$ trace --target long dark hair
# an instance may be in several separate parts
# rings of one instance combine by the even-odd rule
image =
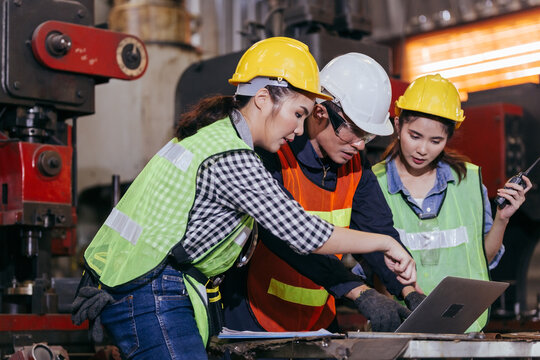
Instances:
[[[458,183],[466,177],[466,162],[470,161],[469,158],[447,147],[439,155],[436,159],[429,164],[432,169],[436,168],[438,163],[441,161],[447,163],[458,174]],[[440,122],[443,126],[449,141],[455,132],[455,122],[445,118],[438,116],[410,110],[403,110],[399,117],[399,128],[401,129],[404,123],[408,123],[413,121],[420,117],[431,119]],[[383,153],[382,159],[388,158],[393,159],[400,155],[401,148],[400,143],[399,134],[396,132],[393,140]]]
[[[204,98],[187,112],[181,115],[176,127],[175,136],[180,140],[193,135],[200,129],[226,117],[230,115],[234,109],[240,109],[247,105],[251,97],[249,96],[223,96],[219,95],[210,97]],[[266,88],[274,105],[272,111],[278,111],[286,98],[297,95],[304,92],[291,86],[287,87],[280,87],[267,85]]]

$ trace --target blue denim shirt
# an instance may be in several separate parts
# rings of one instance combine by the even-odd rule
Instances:
[[[403,184],[399,176],[394,159],[389,161],[387,160],[386,167],[388,183],[388,189],[389,193],[394,194],[401,192],[404,194],[409,204],[417,215],[424,214],[437,214],[442,203],[448,183],[456,181],[450,167],[447,163],[441,162],[437,165],[436,174],[436,179],[434,187],[429,191],[424,200],[421,209],[410,193]],[[487,189],[482,183],[482,191],[484,199],[484,235],[488,233],[493,224],[493,221],[490,202],[487,193]],[[499,263],[505,251],[504,245],[502,245],[495,257],[488,266],[490,270],[495,268]]]

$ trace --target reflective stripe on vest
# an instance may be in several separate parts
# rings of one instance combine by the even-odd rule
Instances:
[[[397,229],[403,244],[410,250],[423,250],[447,248],[455,247],[468,242],[468,236],[467,229],[463,226],[453,229],[424,232],[412,233],[408,233],[402,229]]]
[[[156,154],[168,160],[180,170],[185,172],[189,167],[194,155],[189,151],[178,143],[170,141]]]
[[[142,232],[142,227],[128,216],[117,209],[113,208],[110,214],[105,221],[105,225],[116,231],[122,237],[127,240],[134,245],[136,245],[138,239]]]
[[[349,227],[352,211],[351,207],[346,209],[337,209],[329,211],[309,211],[311,214],[316,215],[322,219],[327,221],[331,223],[336,226],[343,227]]]
[[[303,305],[316,307],[325,305],[329,296],[328,292],[323,289],[310,289],[289,285],[272,278],[269,285],[267,293],[289,302]]]
[[[257,247],[251,261],[248,273],[248,296],[249,304],[256,319],[261,326],[268,331],[291,331],[314,330],[328,327],[335,317],[335,300],[323,288],[297,272],[288,264],[269,250],[261,242]],[[284,185],[305,210],[322,218],[338,226],[347,227],[350,222],[353,197],[361,177],[361,163],[358,155],[339,168],[336,191],[327,191],[314,184],[304,175],[288,145],[283,145],[278,154],[281,162],[283,181]]]
[[[239,235],[234,239],[235,243],[241,247],[243,247],[247,241],[252,229],[248,227],[244,227],[241,231]]]
[[[410,251],[416,263],[417,269],[417,283],[428,295],[445,276],[452,276],[483,280],[489,280],[488,266],[484,251],[483,221],[484,211],[480,171],[478,167],[472,164],[466,163],[467,175],[458,185],[457,181],[447,183],[446,195],[438,215],[435,219],[425,220],[420,220],[404,199],[401,193],[389,194],[388,188],[385,163],[381,163],[374,165],[373,169],[388,204],[392,210],[394,225],[400,234],[400,238]],[[487,322],[487,311],[467,331],[480,331]],[[433,231],[425,231],[429,226],[434,227]],[[458,179],[457,174],[453,172],[454,178]]]

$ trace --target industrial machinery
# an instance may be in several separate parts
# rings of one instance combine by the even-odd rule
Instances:
[[[350,52],[359,52],[374,58],[391,75],[392,54],[389,47],[373,43],[368,43],[361,40],[363,36],[370,33],[371,25],[368,19],[364,16],[365,12],[360,3],[346,0],[333,1],[332,7],[324,2],[312,1],[292,1],[290,7],[284,8],[274,8],[269,12],[278,19],[270,23],[276,24],[275,28],[249,23],[244,35],[255,42],[265,36],[280,35],[281,30],[284,36],[292,37],[301,41],[308,45],[310,51],[321,68],[332,59],[337,56]],[[207,60],[200,61],[188,67],[179,79],[176,90],[174,122],[184,112],[202,98],[214,94],[233,95],[235,89],[226,81],[234,71],[243,51],[239,51]],[[408,84],[398,79],[391,79],[394,100],[403,93]],[[378,138],[369,145],[378,149],[384,149],[385,142]],[[263,33],[259,34],[256,30],[263,27]],[[393,107],[390,108],[391,114],[393,114]]]
[[[88,344],[87,324],[76,328],[71,322],[69,305],[76,287],[51,278],[51,258],[58,255],[73,255],[75,251],[76,199],[76,118],[94,113],[94,86],[114,78],[128,80],[136,79],[144,74],[148,61],[144,44],[136,37],[94,27],[93,0],[1,0],[0,5],[1,73],[0,104],[0,355],[11,354],[19,348],[42,342],[54,344]]]
[[[361,41],[362,37],[371,32],[371,24],[365,16],[365,12],[360,3],[356,1],[338,0],[330,4],[323,1],[291,1],[289,7],[277,7],[269,10],[267,24],[258,24],[248,23],[247,28],[243,34],[254,42],[268,36],[284,35],[300,40],[309,46],[310,51],[321,68],[334,57],[349,52],[361,52],[375,59],[388,73],[392,73],[391,68],[391,51],[389,47],[373,43]],[[174,120],[178,119],[178,115],[185,111],[203,97],[213,94],[234,94],[234,88],[228,84],[227,79],[230,74],[234,73],[235,67],[243,52],[241,51],[194,63],[182,75],[177,85]],[[402,91],[406,88],[405,84]]]

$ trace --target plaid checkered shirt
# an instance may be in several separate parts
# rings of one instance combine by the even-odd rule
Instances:
[[[286,242],[298,253],[306,254],[320,247],[330,237],[334,226],[314,215],[306,213],[297,202],[289,198],[265,168],[262,162],[253,151],[240,150],[214,156],[204,161],[198,172],[195,201],[191,210],[186,232],[182,242],[184,247],[191,259],[196,258],[210,249],[231,232],[246,213],[279,238]],[[253,149],[253,142],[246,121],[239,112],[235,111],[231,117],[239,135]]]

